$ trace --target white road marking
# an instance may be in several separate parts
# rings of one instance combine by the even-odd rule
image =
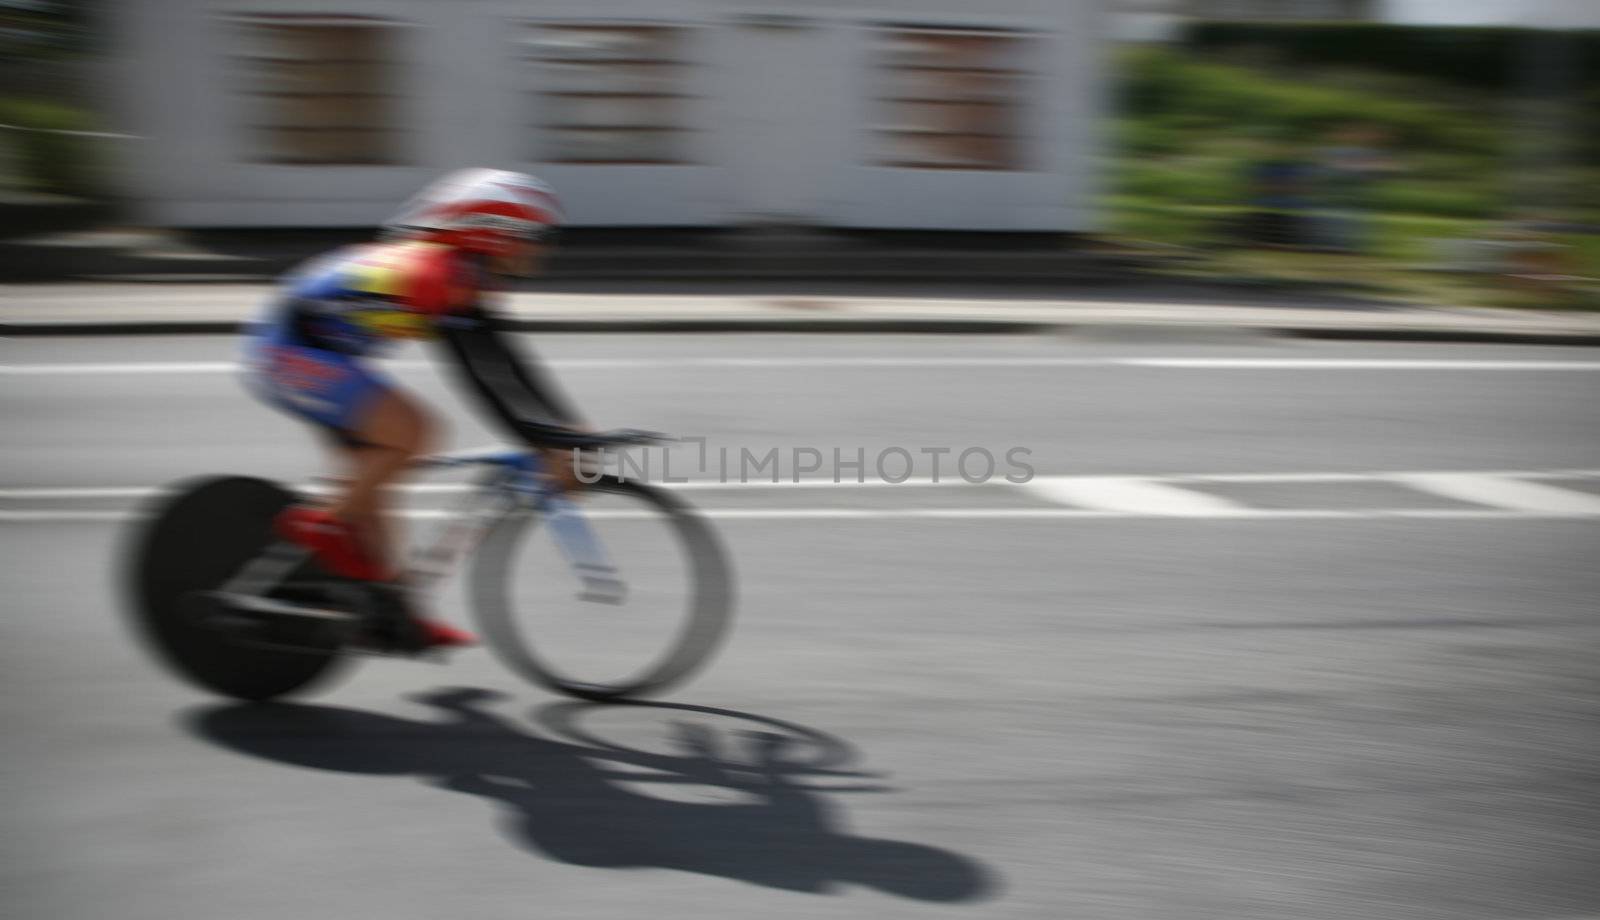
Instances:
[[[1053,502],[1085,509],[1144,515],[1218,517],[1239,515],[1251,511],[1246,506],[1215,496],[1192,491],[1164,482],[1146,478],[1101,476],[1048,476],[1035,478],[1024,486],[1031,492]]]
[[[779,489],[902,487],[944,487],[982,485],[989,486],[997,483],[970,484],[957,477],[946,476],[936,482],[930,479],[913,479],[898,483],[879,480],[780,480],[775,482],[767,480],[747,481],[692,480],[685,482],[649,482],[658,487],[676,490],[706,490]],[[0,500],[86,499],[103,498],[142,498],[157,495],[162,487],[31,487],[0,489]],[[443,483],[407,483],[395,487],[396,491],[413,494],[432,494],[453,495],[474,491],[479,487],[476,483],[447,482]],[[326,491],[332,486],[325,482],[313,482],[294,486],[302,491],[317,492]],[[1001,480],[998,484],[1002,486],[1011,485]]]
[[[0,366],[0,375],[18,376],[31,375],[104,375],[127,374],[191,374],[224,373],[235,371],[240,367],[236,362],[204,362],[76,363],[54,364],[16,364]]]
[[[637,368],[787,368],[842,367],[889,368],[966,367],[1128,367],[1197,370],[1396,370],[1433,371],[1600,371],[1600,361],[1280,358],[1229,357],[1106,357],[1090,358],[1010,356],[848,357],[770,357],[600,358],[553,359],[545,363],[561,370],[595,370]],[[147,374],[223,374],[235,372],[240,366],[234,361],[189,361],[159,362],[0,364],[0,376],[142,375]],[[384,367],[409,370],[433,366],[431,362],[415,360],[382,361]]]
[[[137,498],[156,494],[160,489],[151,487],[69,487],[65,488],[24,488],[0,489],[0,499],[19,500],[102,498]]]
[[[1497,489],[1509,488],[1519,481],[1576,478],[1600,478],[1600,469],[1549,469],[1537,470],[1467,471],[1318,471],[1296,472],[1160,474],[1129,476],[1040,476],[1027,483],[1011,483],[1002,479],[972,484],[956,476],[945,475],[938,480],[917,477],[906,481],[806,479],[727,481],[705,479],[682,482],[651,482],[654,486],[676,490],[736,490],[852,488],[1009,488],[1042,489],[1044,498],[1054,501],[1060,489],[1103,488],[1107,482],[1142,484],[1203,483],[1302,483],[1391,481],[1441,494],[1438,489],[1418,483],[1467,482],[1495,479]],[[0,500],[31,501],[54,499],[145,498],[161,492],[162,486],[84,486],[80,487],[17,487],[0,489]],[[456,495],[476,490],[476,482],[416,482],[399,485],[395,490],[418,495]],[[1163,492],[1146,490],[1146,496],[1179,496],[1184,502],[1207,501],[1234,507],[1246,507],[1220,498],[1176,489]],[[309,491],[327,490],[331,484],[318,480],[294,487]],[[1515,504],[1512,510],[1549,510],[1551,506],[1527,507]],[[1568,490],[1557,490],[1565,496],[1588,497]]]
[[[1408,486],[1454,499],[1509,510],[1532,513],[1584,515],[1600,514],[1600,496],[1516,478],[1487,474],[1454,472],[1450,473],[1414,473],[1389,477]]]
[[[116,522],[134,517],[136,513],[131,511],[0,511],[0,522],[25,523],[68,522]]]
[[[1153,475],[1144,478],[1170,482],[1201,482],[1245,484],[1351,482],[1390,480],[1406,477],[1436,475],[1430,471],[1411,471],[1391,472],[1372,471],[1368,472],[1316,472],[1244,473]],[[1600,470],[1568,469],[1551,469],[1547,470],[1461,471],[1467,475],[1525,479],[1600,478]]]
[[[1506,511],[1491,509],[1264,509],[1242,508],[1215,515],[1191,514],[1180,515],[1069,508],[930,508],[893,509],[803,508],[702,509],[699,513],[712,520],[871,520],[904,519],[1018,520],[1035,519],[1114,519],[1213,520],[1218,519],[1270,521],[1411,519],[1416,520],[1561,520],[1577,518],[1600,517],[1600,512],[1565,512]],[[0,523],[121,522],[143,516],[139,511],[131,510],[52,510],[0,511]],[[395,516],[412,520],[444,520],[459,517],[460,512],[434,509],[406,509]],[[656,517],[650,512],[598,510],[585,513],[587,517],[598,520],[615,519],[636,520]]]
[[[1590,361],[1472,360],[1416,359],[1325,359],[1303,358],[1197,358],[1160,357],[1122,359],[1122,363],[1146,367],[1197,369],[1267,369],[1378,370],[1544,370],[1589,371],[1600,370],[1600,362]]]
[[[1367,473],[1306,472],[1287,472],[1283,473],[1206,474],[1187,474],[1179,476],[1158,476],[1150,478],[1166,481],[1182,481],[1224,483],[1298,483],[1353,482],[1371,480],[1377,474]]]
[[[1024,484],[971,484],[957,478],[911,480],[899,483],[818,480],[735,482],[705,480],[660,485],[673,489],[751,491],[896,486],[909,488],[969,490],[996,487],[1018,489],[1061,507],[713,508],[701,512],[714,519],[826,520],[923,518],[985,520],[1126,518],[1290,520],[1349,520],[1383,518],[1426,520],[1600,518],[1600,497],[1539,481],[1569,478],[1600,479],[1600,470],[1558,470],[1474,471],[1171,474],[1144,476],[1044,476]],[[1261,508],[1182,487],[1204,483],[1387,482],[1481,506],[1456,508]],[[160,487],[41,487],[0,489],[0,500],[16,502],[141,499],[159,494]],[[141,513],[136,509],[55,508],[0,509],[0,522],[117,521]],[[438,482],[405,484],[400,491],[414,495],[456,495],[476,490],[473,483]],[[407,509],[401,515],[421,520],[452,517],[456,510]],[[634,512],[600,510],[589,512],[598,518],[639,516]],[[313,483],[299,488],[315,489],[326,485]]]

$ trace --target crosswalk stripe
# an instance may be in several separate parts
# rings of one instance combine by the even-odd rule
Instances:
[[[1487,474],[1450,472],[1400,474],[1390,478],[1408,486],[1455,500],[1470,502],[1497,508],[1524,512],[1584,515],[1600,513],[1600,497],[1543,483]]]

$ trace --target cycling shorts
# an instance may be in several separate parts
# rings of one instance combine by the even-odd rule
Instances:
[[[356,435],[377,399],[394,388],[385,378],[363,362],[360,356],[311,347],[297,342],[282,330],[270,328],[252,336],[245,345],[243,374],[246,385],[258,398],[293,416],[328,430],[343,444],[360,444]]]

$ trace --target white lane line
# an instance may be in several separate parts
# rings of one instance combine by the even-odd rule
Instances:
[[[1050,476],[1036,478],[1024,486],[1031,492],[1053,502],[1085,509],[1145,515],[1176,516],[1230,516],[1248,513],[1247,507],[1220,497],[1187,490],[1171,484],[1143,478],[1102,476]]]
[[[814,480],[744,481],[693,480],[685,482],[663,482],[647,480],[651,485],[674,490],[717,490],[850,488],[903,487],[975,487],[1010,486],[1003,481],[973,484],[955,477],[943,477],[937,482],[930,479],[913,479],[902,482],[890,482],[879,480]],[[90,499],[99,498],[142,498],[156,495],[163,491],[163,487],[49,487],[0,489],[0,500]],[[475,491],[480,487],[475,483],[445,482],[441,483],[410,483],[396,486],[395,491],[412,494],[456,495]],[[293,486],[297,490],[312,492],[328,491],[332,486],[325,482],[312,482]]]
[[[1070,508],[931,508],[873,509],[758,508],[754,509],[703,509],[700,514],[714,520],[871,520],[912,519],[1009,520],[1046,519],[1244,520],[1271,521],[1412,519],[1417,520],[1567,520],[1600,516],[1600,512],[1548,512],[1483,509],[1383,509],[1361,510],[1303,509],[1240,509],[1212,515],[1192,514],[1180,515]],[[144,516],[136,510],[106,511],[40,510],[36,511],[0,511],[0,523],[119,522]],[[412,520],[441,520],[458,518],[460,512],[429,509],[412,509],[398,512],[396,516]],[[589,518],[633,520],[654,518],[651,512],[597,510],[585,513]]]
[[[1194,370],[1252,369],[1265,370],[1558,371],[1600,371],[1600,361],[1379,359],[1117,357],[1112,358],[932,356],[923,358],[862,356],[858,357],[771,357],[749,358],[721,357],[553,359],[545,363],[560,370],[593,370],[633,368],[801,368],[824,367],[910,368],[945,367],[1127,367]],[[231,360],[229,361],[26,364],[0,365],[0,376],[61,375],[217,374],[235,372],[239,365]],[[400,360],[382,363],[390,369],[418,369],[433,365],[428,361]]]
[[[1600,513],[1600,496],[1526,480],[1494,475],[1459,473],[1419,473],[1398,475],[1391,478],[1408,486],[1456,500],[1470,502],[1501,509],[1535,513],[1585,515]]]
[[[1392,482],[1403,485],[1424,481],[1431,483],[1494,480],[1501,491],[1528,480],[1575,478],[1600,478],[1600,470],[1553,469],[1496,471],[1405,471],[1165,474],[1130,476],[1041,476],[1027,483],[1012,483],[1000,480],[972,484],[955,476],[942,476],[939,480],[916,478],[900,482],[817,479],[732,481],[692,480],[685,482],[651,482],[656,486],[675,490],[742,491],[842,488],[956,488],[1019,488],[1034,490],[1052,502],[1074,490],[1091,490],[1103,496],[1107,482],[1116,483],[1126,496],[1128,489],[1141,488],[1146,503],[1177,499],[1194,508],[1237,508],[1244,507],[1217,497],[1171,487],[1175,483],[1315,483]],[[18,501],[135,498],[154,496],[164,489],[157,486],[88,486],[0,488],[0,500]],[[477,490],[477,484],[466,482],[420,482],[400,485],[395,490],[413,495],[457,495]],[[294,487],[308,492],[330,489],[328,482],[315,481]],[[1557,505],[1522,508],[1516,510],[1548,510],[1572,505],[1569,499]],[[1591,498],[1581,493],[1544,486],[1568,497]],[[1438,488],[1418,486],[1439,495]]]
[[[1467,360],[1419,359],[1324,359],[1302,358],[1198,358],[1158,357],[1119,359],[1124,363],[1136,366],[1184,369],[1265,369],[1378,370],[1520,370],[1593,371],[1600,370],[1600,361]]]
[[[1253,484],[1359,482],[1396,479],[1401,477],[1434,475],[1434,471],[1371,471],[1367,472],[1297,472],[1275,473],[1165,474],[1142,477],[1165,482],[1195,482]],[[1527,479],[1600,478],[1600,470],[1562,469],[1546,470],[1472,471],[1458,471],[1469,475]]]
[[[23,523],[73,522],[115,522],[135,518],[136,512],[126,510],[122,511],[0,511],[0,522]]]
[[[232,362],[147,362],[143,363],[116,363],[16,364],[0,366],[0,375],[18,376],[27,375],[97,375],[120,374],[191,374],[224,373],[236,370],[240,366]]]
[[[100,498],[137,498],[155,494],[160,490],[154,487],[79,487],[75,488],[24,488],[0,489],[0,499],[23,500]]]

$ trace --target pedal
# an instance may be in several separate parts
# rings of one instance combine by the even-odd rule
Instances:
[[[587,576],[583,580],[584,587],[576,596],[580,601],[606,604],[616,606],[623,604],[626,598],[627,591],[625,583],[615,578]]]
[[[214,600],[226,610],[239,613],[300,618],[349,623],[361,619],[355,614],[345,611],[310,607],[264,597],[219,592],[213,595]]]
[[[582,583],[582,589],[575,595],[580,601],[618,605],[624,602],[627,592],[626,584],[618,576],[616,569],[607,564],[575,563],[574,568]]]
[[[223,591],[195,592],[189,599],[191,623],[220,634],[241,645],[265,650],[315,654],[324,654],[343,646],[357,617],[350,613],[300,605],[279,600]]]

